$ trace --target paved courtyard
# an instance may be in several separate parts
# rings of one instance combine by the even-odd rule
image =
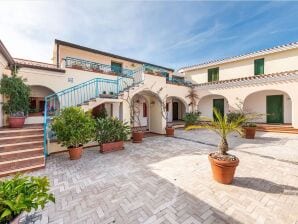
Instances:
[[[41,212],[40,219],[36,223],[113,223],[123,224],[130,223],[169,223],[173,224],[180,223],[187,224],[206,223],[239,223],[298,224],[298,135],[268,133],[258,132],[256,140],[248,140],[232,135],[229,139],[232,153],[240,157],[240,164],[236,172],[234,183],[229,186],[213,182],[207,156],[210,151],[216,150],[215,146],[218,141],[218,137],[208,130],[199,130],[186,132],[182,130],[176,130],[176,138],[167,138],[163,136],[147,137],[142,144],[127,143],[125,150],[104,155],[99,153],[97,148],[86,149],[81,160],[77,161],[69,161],[67,153],[53,155],[48,158],[46,169],[32,173],[36,175],[47,175],[50,179],[52,186],[52,191],[56,197],[56,204],[51,203]]]

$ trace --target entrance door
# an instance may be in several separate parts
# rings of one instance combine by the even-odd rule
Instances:
[[[172,106],[173,104],[173,120],[178,120],[178,102],[173,102]]]
[[[272,95],[270,96],[266,96],[266,109],[267,119],[267,123],[283,123],[283,95]]]
[[[213,99],[213,108],[216,108],[223,117],[224,115],[224,99]],[[215,114],[213,112],[213,119],[216,120]]]

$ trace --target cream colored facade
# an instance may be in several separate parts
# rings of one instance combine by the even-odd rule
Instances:
[[[258,122],[266,123],[267,113],[266,100],[268,96],[277,95],[282,96],[283,123],[289,123],[298,129],[298,93],[296,89],[298,85],[298,72],[293,70],[298,70],[298,43],[280,47],[222,60],[184,68],[175,73],[171,69],[155,66],[162,71],[166,71],[171,79],[172,75],[184,77],[195,85],[200,98],[196,107],[204,116],[212,118],[213,114],[214,100],[222,98],[225,113],[237,109],[239,102],[243,102],[244,109],[250,112],[256,112],[264,115]],[[168,78],[142,70],[140,75],[142,82],[128,88],[116,98],[99,97],[80,106],[86,111],[92,110],[100,105],[104,105],[109,115],[127,122],[131,121],[131,102],[140,97],[139,106],[139,122],[134,121],[134,126],[141,126],[152,132],[164,134],[167,121],[172,123],[175,119],[181,120],[185,114],[190,111],[190,102],[187,97],[190,86],[173,84]],[[138,70],[146,63],[135,60],[107,53],[60,41],[56,41],[53,53],[53,64],[47,64],[26,60],[15,59],[15,63],[20,67],[18,75],[23,77],[31,88],[31,96],[41,98],[67,89],[96,78],[101,78],[109,80],[118,80],[120,76],[101,71],[94,72],[89,69],[80,69],[67,65],[65,59],[68,57],[109,66],[113,62],[120,63],[123,69]],[[254,76],[254,59],[264,58],[264,74],[276,73],[280,74]],[[219,81],[208,83],[208,69],[219,67]],[[1,75],[4,73],[9,74],[9,63],[4,56],[0,53],[0,67]],[[26,120],[26,124],[43,123],[43,116],[29,116]],[[4,116],[0,105],[0,126],[6,125]],[[57,151],[59,147],[56,143],[50,143],[49,152]],[[69,105],[62,101],[58,103],[61,108]],[[109,91],[107,86],[102,86],[103,90]],[[163,111],[166,105],[168,111]]]
[[[282,121],[279,123],[288,123],[297,128],[298,126],[298,94],[297,90],[298,82],[298,43],[289,44],[244,55],[192,66],[183,68],[179,70],[189,80],[197,84],[197,90],[200,96],[200,100],[198,104],[198,109],[203,116],[212,117],[214,112],[212,112],[214,99],[224,99],[224,113],[238,109],[240,103],[246,111],[264,115],[255,122],[264,123],[268,123],[269,118],[267,97],[274,96],[281,96],[283,100],[281,107],[282,115]],[[254,75],[255,69],[254,61],[257,59],[264,59],[264,75]],[[219,68],[219,80],[214,82],[208,82],[208,69]]]

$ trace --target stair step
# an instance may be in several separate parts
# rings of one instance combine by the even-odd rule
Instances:
[[[39,128],[35,128],[37,129],[20,129],[14,130],[16,129],[10,130],[0,130],[0,138],[4,137],[8,137],[13,136],[11,137],[17,136],[30,135],[34,135],[43,134],[43,129]]]
[[[44,156],[36,156],[38,157],[26,158],[18,160],[11,161],[7,163],[1,163],[0,166],[0,176],[6,173],[14,172],[16,170],[27,168],[33,166],[44,166],[45,164],[45,160]]]
[[[0,163],[2,162],[14,160],[25,158],[33,157],[38,156],[42,156],[43,154],[43,148],[39,147],[41,148],[35,148],[23,150],[20,150],[8,152],[0,152]]]
[[[0,173],[0,177],[8,176],[13,174],[20,173],[18,172],[23,173],[25,172],[37,170],[45,167],[45,166],[44,162],[43,164],[32,165],[30,166],[21,167],[11,170],[5,171],[1,171]]]
[[[43,138],[43,134],[40,134],[36,135],[27,135],[8,137],[3,137],[3,139],[1,135],[0,142],[0,146],[7,144],[14,143],[19,143],[30,142],[40,140],[44,139]]]
[[[37,141],[25,142],[18,143],[6,144],[0,145],[0,151],[1,153],[5,152],[9,152],[22,150],[27,149],[38,148],[43,147],[43,141],[41,140]]]

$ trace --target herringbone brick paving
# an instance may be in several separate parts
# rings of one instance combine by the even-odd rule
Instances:
[[[36,223],[101,223],[116,223],[120,224],[139,223],[151,224],[164,223],[174,224],[217,223],[264,223],[293,224],[298,221],[298,181],[297,148],[298,136],[281,134],[265,133],[258,133],[257,139],[249,141],[235,136],[230,137],[232,152],[240,158],[240,164],[237,170],[234,183],[229,186],[216,183],[212,179],[207,154],[217,149],[211,145],[199,144],[195,140],[215,144],[218,139],[213,133],[203,130],[187,132],[180,130],[176,130],[176,136],[181,136],[185,139],[169,138],[161,136],[146,138],[142,144],[126,143],[126,150],[103,155],[98,152],[98,147],[85,150],[83,157],[77,161],[69,161],[67,153],[52,155],[47,159],[46,169],[31,174],[38,175],[45,175],[49,177],[52,185],[51,191],[56,195],[56,203],[47,205],[41,213],[41,217]]]

